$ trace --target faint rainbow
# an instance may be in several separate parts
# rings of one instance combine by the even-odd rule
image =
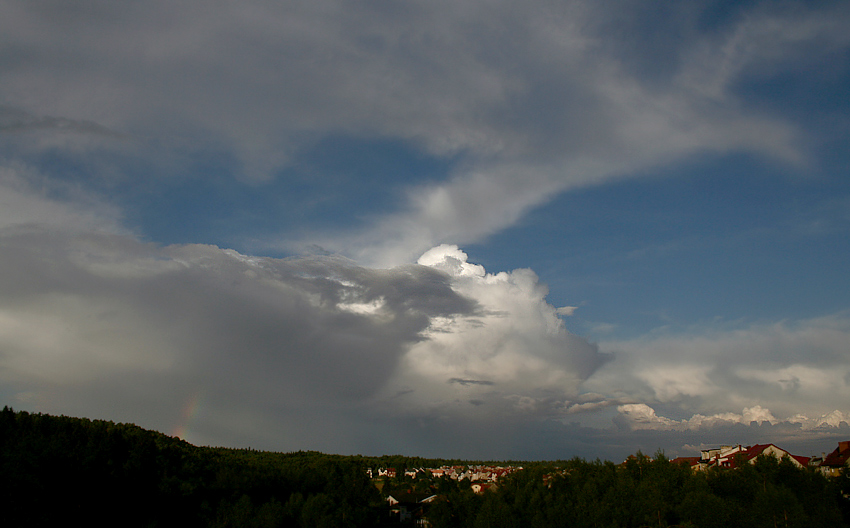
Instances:
[[[179,422],[172,432],[172,436],[175,436],[185,440],[185,437],[191,421],[198,413],[200,406],[201,395],[200,392],[196,392],[189,397],[182,409]]]

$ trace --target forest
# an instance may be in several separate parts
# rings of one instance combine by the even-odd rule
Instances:
[[[315,452],[276,453],[245,449],[197,447],[179,439],[130,424],[23,412],[4,407],[0,416],[0,527],[67,525],[77,521],[87,526],[318,527],[402,526],[387,504],[386,495],[413,491],[437,496],[406,524],[439,527],[634,527],[850,527],[850,473],[835,479],[771,458],[760,459],[753,465],[695,473],[685,465],[672,464],[660,451],[650,458],[639,453],[623,462],[573,460],[520,463],[525,468],[502,479],[495,489],[476,495],[467,480],[457,481],[423,474],[415,479],[403,476],[403,468],[478,463],[469,461],[425,459],[398,455],[378,457],[332,455]],[[399,478],[376,482],[367,477],[367,468],[397,467]]]

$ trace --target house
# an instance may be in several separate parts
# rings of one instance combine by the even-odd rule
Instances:
[[[728,445],[717,448],[709,449],[701,451],[701,460],[699,469],[702,470],[712,467],[724,467],[723,463],[733,458],[737,454],[747,449],[740,444],[735,445]]]
[[[392,478],[396,478],[396,469],[392,468],[380,468],[378,471],[378,477]]]
[[[678,457],[671,460],[670,462],[674,464],[687,464],[692,470],[696,471],[701,469],[700,466],[702,459],[701,457]]]
[[[772,444],[758,444],[748,448],[742,452],[740,458],[753,465],[759,456],[771,456],[780,460],[787,457],[797,468],[805,468],[808,466],[809,458],[795,455]]]
[[[771,456],[778,459],[788,458],[795,467],[804,468],[809,465],[809,458],[791,454],[791,453],[772,444],[758,444],[746,447],[739,444],[737,445],[723,446],[719,448],[703,450],[698,463],[693,463],[690,456],[679,461],[687,460],[694,470],[705,470],[712,467],[729,468],[736,468],[740,462],[754,464],[759,456]]]
[[[836,449],[824,458],[818,469],[825,475],[830,476],[839,476],[842,468],[850,467],[850,441],[841,441]]]
[[[427,506],[436,499],[437,495],[426,493],[402,493],[394,495],[389,495],[386,499],[390,508],[389,511],[389,516],[400,522],[416,519],[418,524],[422,524],[417,521],[424,519]]]

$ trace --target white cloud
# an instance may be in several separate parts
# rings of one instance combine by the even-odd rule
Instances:
[[[778,419],[768,409],[758,406],[743,409],[740,413],[728,412],[707,416],[697,414],[687,419],[677,420],[658,415],[653,408],[645,404],[620,405],[615,420],[620,435],[627,430],[632,441],[641,444],[647,453],[664,446],[668,456],[695,456],[702,448],[733,444],[751,445],[757,443],[774,443],[799,455],[809,455],[831,450],[837,441],[846,439],[850,426],[847,414],[836,410],[818,418],[810,419],[803,416],[796,416],[783,420]]]
[[[800,423],[811,428],[827,426],[832,427],[840,427],[842,423],[850,424],[850,414],[836,410],[811,420],[806,419],[803,415],[799,417]]]
[[[454,415],[488,415],[533,411],[545,415],[553,413],[556,406],[575,399],[579,384],[602,363],[602,359],[595,346],[566,330],[554,307],[546,302],[547,289],[531,270],[523,269],[493,274],[487,273],[482,266],[467,262],[467,255],[455,246],[443,245],[427,251],[418,262],[446,273],[451,277],[454,291],[477,302],[479,308],[475,313],[433,319],[424,340],[412,345],[400,365],[399,376],[391,391],[408,391],[404,398],[412,410],[435,409]]]
[[[673,429],[678,427],[680,423],[657,415],[654,409],[644,404],[628,404],[619,406],[617,409],[620,414],[633,429]]]
[[[615,350],[614,357],[582,385],[582,389],[603,393],[606,399],[629,397],[637,403],[618,406],[618,422],[634,429],[652,429],[672,431],[699,430],[753,422],[797,424],[801,431],[817,432],[822,427],[840,427],[848,411],[846,404],[850,395],[850,373],[844,356],[850,335],[850,320],[844,312],[829,316],[792,322],[754,324],[732,328],[714,327],[689,329],[687,333],[673,334],[670,330],[631,340],[599,343],[602,350]],[[689,418],[675,419],[657,415],[654,409],[658,404],[680,416],[690,414]]]
[[[570,317],[573,316],[578,308],[577,306],[564,306],[556,309],[556,312],[558,315]]]
[[[614,422],[633,430],[684,431],[701,431],[706,432],[712,429],[725,428],[735,424],[748,425],[754,423],[775,425],[783,422],[800,426],[800,430],[819,432],[840,427],[849,425],[848,415],[841,411],[835,410],[821,416],[810,419],[803,415],[796,415],[780,420],[768,409],[758,405],[750,408],[744,408],[740,413],[730,412],[719,413],[708,416],[697,414],[685,419],[677,420],[658,415],[652,407],[643,403],[619,405],[617,409],[619,414]]]

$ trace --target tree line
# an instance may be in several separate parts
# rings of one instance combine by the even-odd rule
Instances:
[[[623,464],[577,459],[567,461],[510,463],[526,468],[501,479],[496,490],[473,494],[468,481],[457,482],[447,478],[404,478],[402,468],[480,464],[471,461],[427,459],[397,455],[381,457],[343,456],[313,452],[275,453],[244,449],[197,447],[179,439],[130,424],[14,411],[6,406],[0,413],[0,527],[67,525],[76,520],[86,525],[221,527],[351,527],[385,526],[392,523],[385,498],[388,490],[430,492],[438,496],[424,512],[433,528],[530,527],[629,528],[682,526],[704,528],[766,527],[773,528],[850,526],[850,476],[845,472],[839,479],[828,479],[815,471],[797,468],[787,461],[764,458],[735,470],[719,469],[694,474],[686,465],[673,464],[660,453],[651,459],[639,454]],[[384,486],[384,497],[367,475],[366,468],[395,467],[401,476]]]
[[[315,452],[273,453],[254,450],[196,447],[184,441],[130,424],[14,411],[6,406],[0,414],[0,527],[72,525],[75,520],[86,526],[117,525],[129,526],[290,527],[353,527],[374,525],[378,522],[382,500],[358,458],[329,455]]]
[[[850,478],[846,472],[840,479],[830,479],[811,469],[801,469],[788,460],[780,461],[772,457],[761,457],[753,464],[744,463],[739,469],[715,469],[696,473],[686,464],[671,463],[660,451],[652,459],[639,453],[620,465],[605,461],[588,462],[583,459],[526,465],[525,469],[501,479],[496,491],[476,495],[461,485],[434,503],[426,514],[434,528],[487,527],[522,528],[604,528],[682,527],[703,528],[806,528],[850,526]]]

